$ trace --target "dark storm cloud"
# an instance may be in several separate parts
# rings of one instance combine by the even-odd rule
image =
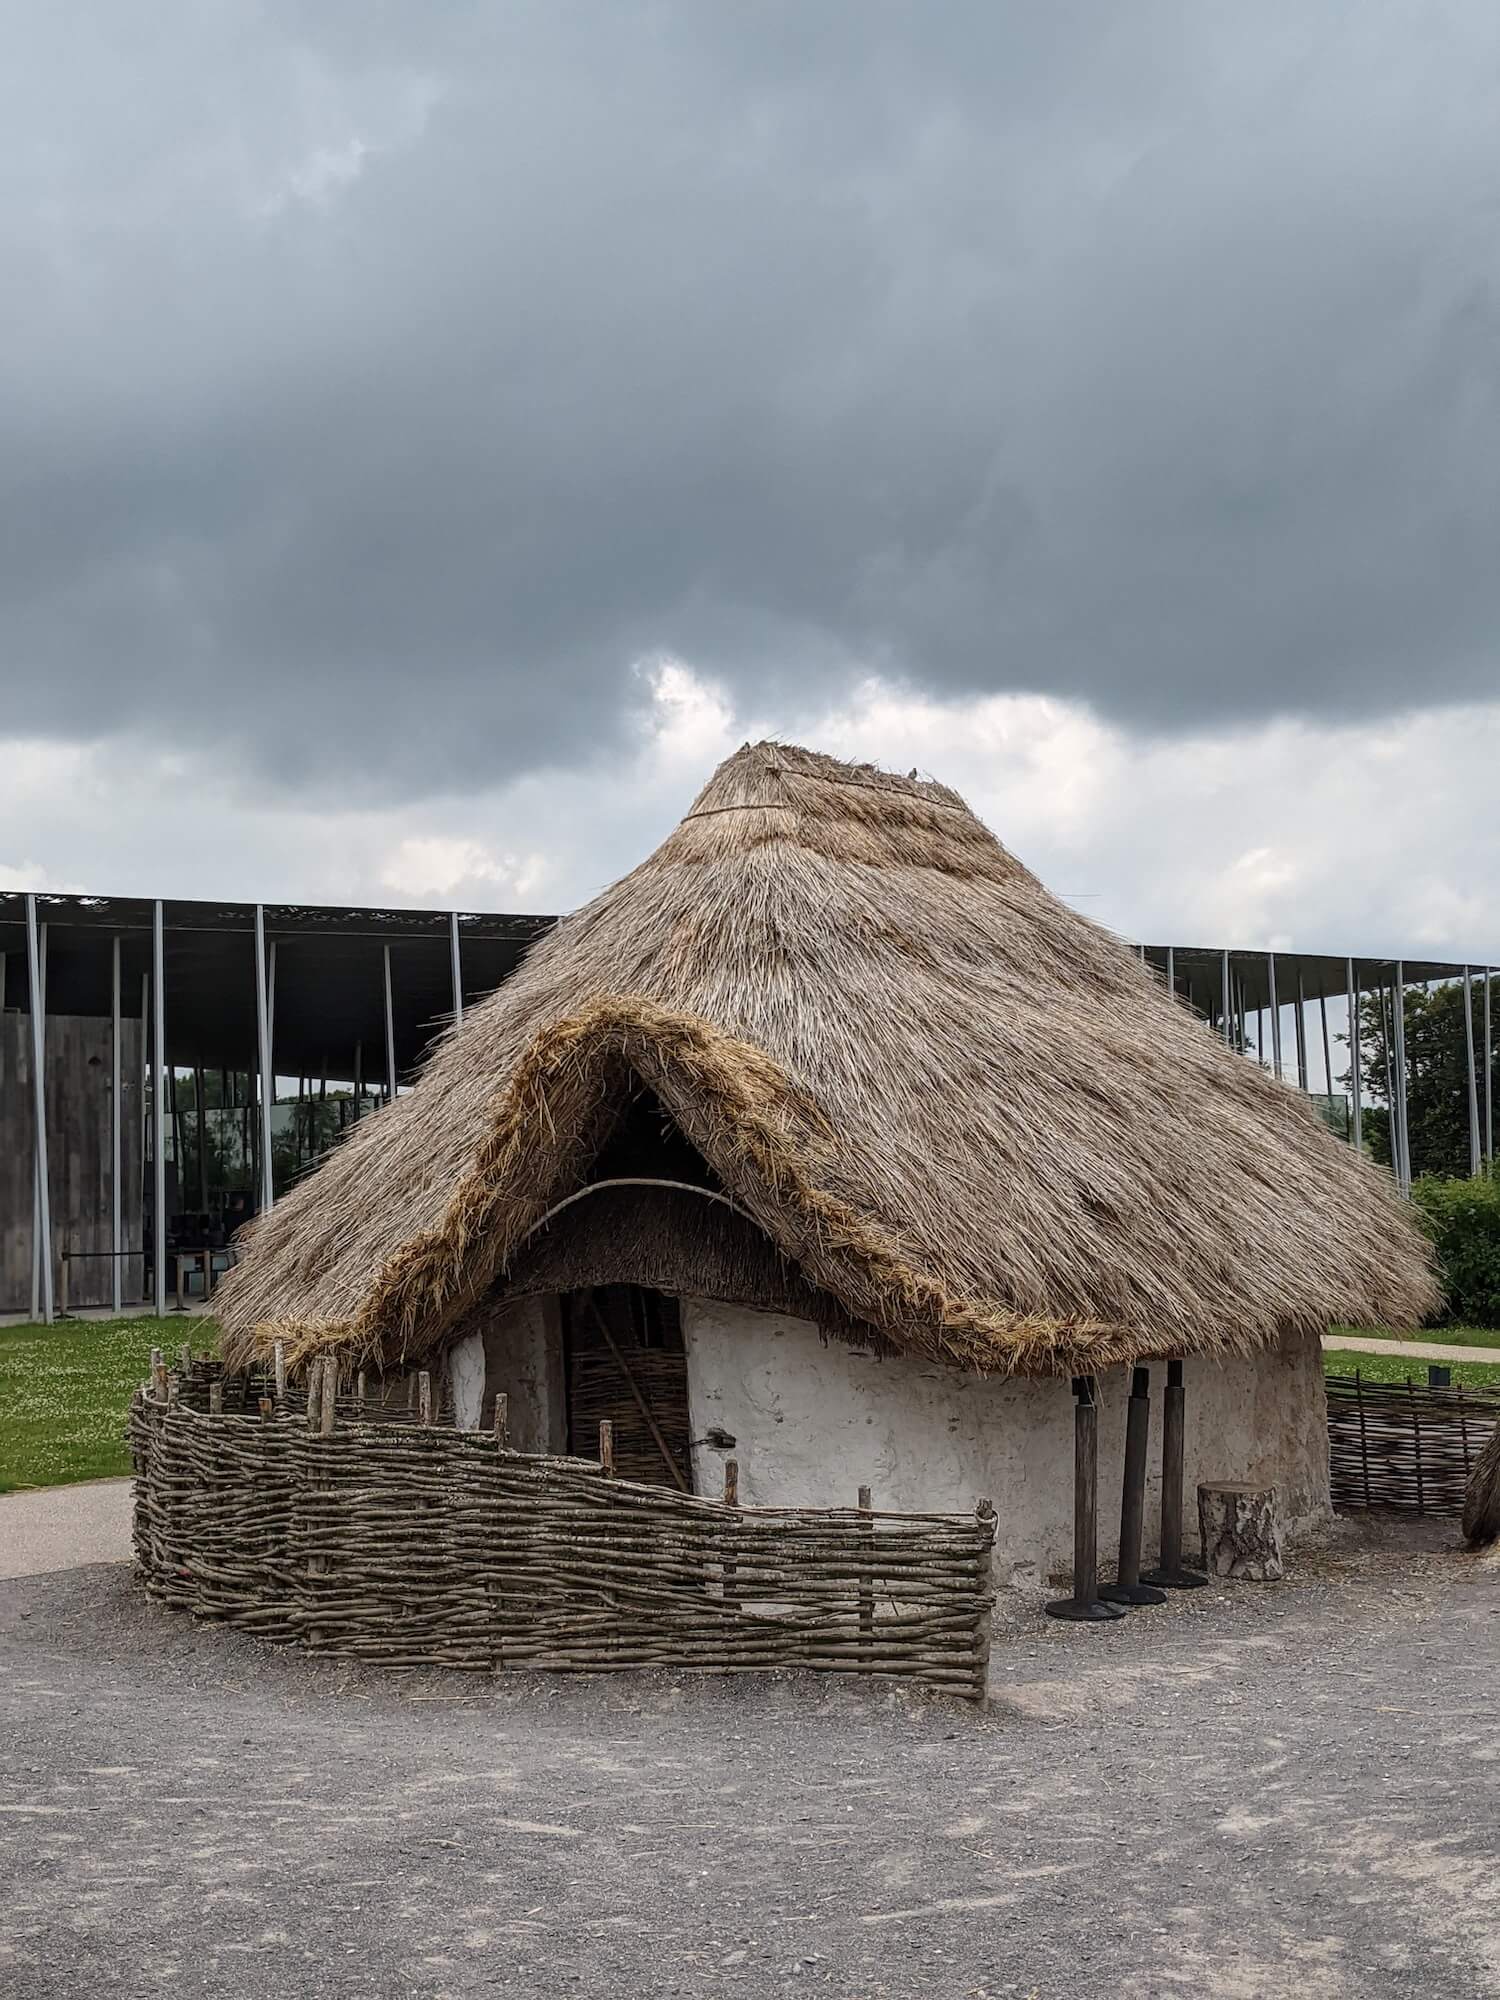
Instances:
[[[456,788],[609,741],[630,711],[634,658],[672,651],[732,683],[762,712],[871,668],[941,693],[1008,688],[1082,696],[1138,726],[1167,728],[1285,711],[1354,716],[1492,691],[1500,615],[1499,18],[1492,7],[1027,5],[585,4],[166,8],[123,0],[91,23],[41,11],[7,67],[0,241],[8,274],[0,619],[7,731],[177,733],[309,785],[344,765],[394,789]]]

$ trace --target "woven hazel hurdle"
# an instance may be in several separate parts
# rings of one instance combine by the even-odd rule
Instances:
[[[649,1666],[737,1673],[790,1667],[901,1677],[982,1702],[988,1667],[994,1510],[982,1501],[973,1516],[880,1514],[865,1505],[845,1510],[739,1508],[732,1461],[723,1503],[612,1477],[610,1425],[603,1425],[602,1462],[514,1453],[498,1435],[460,1431],[436,1422],[359,1420],[360,1402],[339,1398],[331,1413],[216,1380],[200,1365],[183,1377],[158,1371],[133,1401],[129,1427],[137,1477],[133,1543],[148,1593],[159,1602],[307,1649],[394,1667],[527,1668],[598,1671]]]
[[[1389,1508],[1439,1516],[1461,1516],[1472,1467],[1500,1417],[1500,1390],[1450,1385],[1371,1383],[1357,1375],[1327,1380],[1331,1498],[1336,1508]]]

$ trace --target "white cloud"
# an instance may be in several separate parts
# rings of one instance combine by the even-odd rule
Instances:
[[[643,723],[641,735],[643,750],[659,768],[680,767],[691,774],[719,762],[736,740],[736,719],[728,696],[681,661],[668,657],[649,662],[637,662],[633,671],[650,689],[652,706]]]
[[[545,859],[539,855],[499,854],[476,839],[421,834],[400,840],[387,859],[379,876],[382,887],[403,900],[451,901],[462,891],[506,892],[522,896],[545,876]]]
[[[266,222],[300,206],[324,213],[362,178],[369,162],[419,142],[444,91],[436,78],[418,73],[373,74],[348,84],[309,64],[305,54],[286,71],[280,112],[291,132],[291,155],[260,171],[261,187],[247,199],[254,218]]]
[[[0,891],[69,894],[88,893],[82,883],[57,877],[45,865],[27,858],[17,864],[0,864]]]
[[[651,696],[634,744],[622,757],[534,771],[491,789],[373,808],[336,783],[306,788],[303,804],[225,788],[212,766],[132,748],[0,744],[10,781],[0,799],[0,882],[18,887],[76,886],[94,891],[548,911],[571,908],[631,866],[670,830],[716,762],[747,737],[770,733],[902,770],[918,767],[958,787],[1006,844],[1083,913],[1129,935],[1182,943],[1500,959],[1500,826],[1475,804],[1492,795],[1500,704],[1429,712],[1401,723],[1330,728],[1286,724],[1167,740],[1133,736],[1073,702],[1014,694],[946,704],[868,679],[843,706],[753,714],[676,658],[638,667]]]
[[[326,207],[334,197],[356,181],[371,150],[364,140],[356,136],[336,145],[318,145],[302,160],[287,169],[274,189],[259,206],[259,212],[267,216],[275,214],[294,202],[302,202],[314,207]]]

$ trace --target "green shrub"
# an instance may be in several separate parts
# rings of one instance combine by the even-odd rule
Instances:
[[[1425,1176],[1414,1183],[1412,1196],[1435,1243],[1445,1295],[1445,1313],[1450,1319],[1486,1327],[1500,1327],[1500,1179],[1493,1170],[1472,1179]]]

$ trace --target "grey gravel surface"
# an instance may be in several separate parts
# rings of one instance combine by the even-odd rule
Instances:
[[[1500,1573],[1446,1547],[1447,1531],[1421,1526],[1343,1528],[1283,1586],[1208,1589],[1102,1630],[1025,1620],[996,1646],[990,1711],[842,1682],[766,1678],[398,1676],[312,1660],[148,1608],[125,1569],[94,1568],[0,1585],[0,1994],[38,2000],[118,1996],[661,1995],[1078,2000],[1162,1995],[1223,2000],[1459,2000],[1500,1993]]]
[[[0,1495],[0,1580],[86,1565],[130,1561],[133,1481],[122,1477]]]

